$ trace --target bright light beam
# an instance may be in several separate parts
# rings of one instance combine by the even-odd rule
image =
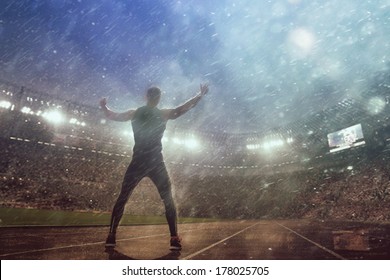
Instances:
[[[2,108],[9,109],[12,105],[10,102],[6,101],[0,101],[0,108]]]
[[[60,124],[64,122],[65,121],[65,117],[61,112],[57,110],[52,110],[54,111],[48,111],[42,114],[43,117],[48,121],[54,124]]]
[[[283,140],[279,139],[273,139],[275,140],[270,140],[264,143],[263,142],[262,148],[267,151],[270,151],[275,148],[282,147],[284,144]]]
[[[199,142],[195,139],[193,138],[189,138],[191,139],[186,139],[184,143],[185,147],[187,147],[189,149],[194,150],[200,147],[200,146]]]

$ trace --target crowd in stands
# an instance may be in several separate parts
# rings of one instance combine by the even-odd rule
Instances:
[[[292,155],[284,151],[287,164],[274,162],[267,165],[267,160],[254,153],[246,153],[245,146],[239,146],[241,138],[233,137],[234,142],[226,135],[209,137],[214,141],[207,152],[198,154],[180,153],[176,145],[165,149],[167,165],[172,180],[174,193],[180,217],[206,217],[236,219],[257,219],[262,218],[297,219],[301,218],[331,220],[390,221],[390,152],[385,149],[371,157],[361,154],[361,150],[348,150],[332,156],[318,158],[316,163],[299,160],[307,151],[301,147],[303,142],[297,142],[299,153]],[[47,109],[49,102],[43,102],[44,96],[26,97],[22,90],[19,95],[9,94],[8,89],[0,92],[15,105],[15,109],[0,107],[0,207],[24,207],[76,211],[93,211],[110,212],[121,188],[122,177],[131,159],[131,137],[113,133],[114,125],[107,125],[101,121],[99,114],[93,115],[94,107],[87,111],[73,104],[62,104],[78,119],[84,118],[89,125],[83,126],[68,123],[59,128],[42,121],[41,115],[20,112],[23,106],[36,110]],[[125,209],[126,213],[137,215],[163,215],[164,208],[156,189],[149,179],[145,178],[134,191]],[[242,172],[240,165],[250,166],[255,172]],[[221,170],[218,165],[227,165]],[[228,145],[238,142],[234,147]]]
[[[240,175],[234,171],[221,173],[217,170],[202,174],[196,166],[185,170],[174,164],[167,163],[174,188],[174,193],[180,216],[187,217],[210,217],[242,219],[277,218],[343,219],[348,220],[379,221],[390,221],[390,154],[384,153],[373,159],[366,159],[353,165],[334,168],[324,168],[320,166],[299,171],[283,172],[276,172],[272,174]],[[98,153],[87,149],[66,147],[58,145],[47,145],[32,141],[0,138],[0,145],[3,152],[0,163],[0,198],[2,207],[29,207],[46,209],[92,211],[110,211],[120,190],[121,180],[131,158],[119,155]],[[149,179],[145,178],[135,190],[126,207],[126,212],[136,215],[163,215],[164,209],[156,189]]]
[[[296,197],[293,204],[286,210],[291,213],[291,217],[323,219],[325,220],[334,219],[368,221],[390,221],[390,166],[389,159],[390,155],[386,152],[374,159],[364,161],[356,167],[328,174],[323,180],[311,182],[305,186],[302,190]]]

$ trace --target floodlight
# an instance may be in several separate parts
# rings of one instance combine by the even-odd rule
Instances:
[[[23,107],[21,110],[21,112],[27,114],[32,113],[31,108],[27,107]]]
[[[71,118],[69,121],[70,124],[76,124],[77,123],[77,119],[75,118]]]
[[[190,149],[195,149],[199,148],[200,145],[198,141],[194,138],[189,138],[191,139],[186,139],[184,143],[185,146]]]
[[[0,101],[0,108],[10,109],[9,108],[13,105],[8,101]]]
[[[260,147],[260,145],[258,144],[247,144],[247,146],[246,146],[248,150],[253,150],[261,148]]]
[[[265,150],[269,151],[275,148],[282,147],[284,144],[283,140],[279,139],[271,139],[273,140],[269,140],[263,143],[262,148]]]
[[[42,116],[47,120],[52,123],[57,124],[63,123],[65,120],[65,118],[63,114],[58,110],[51,110],[53,111],[48,111],[43,113]]]

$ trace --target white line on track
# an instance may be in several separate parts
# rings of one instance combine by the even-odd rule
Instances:
[[[102,242],[85,243],[72,245],[62,246],[47,248],[38,249],[26,251],[15,252],[11,253],[1,254],[0,257],[4,257],[31,253],[42,252],[58,250],[65,249],[82,247],[86,246],[90,246],[104,244],[106,243],[101,241]],[[133,240],[143,239],[162,236],[166,236],[166,234],[155,234],[153,235],[141,236],[122,239],[118,239],[115,241],[119,242]],[[194,229],[192,230],[186,230],[181,232],[190,232],[198,229]]]
[[[31,253],[42,252],[58,250],[65,249],[73,248],[96,245],[105,244],[105,242],[96,242],[92,243],[86,243],[73,245],[63,246],[48,248],[39,249],[26,251],[16,252],[4,254],[1,254],[0,257],[4,257],[16,255],[26,254]],[[135,237],[123,239],[118,239],[117,242],[133,240],[149,238],[154,237],[162,236],[166,236],[166,234],[154,234],[156,235],[152,235],[137,237]]]
[[[218,245],[235,236],[240,234],[249,229],[262,223],[264,222],[258,222],[245,228],[223,239],[204,248],[183,258],[181,259],[183,260],[187,260],[191,259],[196,256]]]
[[[16,252],[11,253],[1,254],[0,257],[4,257],[18,255],[33,253],[40,252],[44,252],[65,249],[82,247],[86,246],[90,246],[103,244],[106,242],[95,242],[91,243],[87,243],[72,245],[47,248],[33,250]],[[225,238],[202,249],[181,259],[188,260],[224,242],[229,239],[242,233],[251,228],[263,223],[263,222],[258,222],[243,229]],[[284,228],[316,246],[334,256],[337,258],[345,260],[347,259],[338,254],[315,242],[293,230],[279,223],[276,222],[274,223]],[[117,242],[133,240],[149,238],[161,236],[166,236],[166,234],[157,234],[153,235],[143,236],[123,239],[118,239]],[[193,230],[186,230],[184,232],[195,231]]]
[[[346,260],[346,258],[323,246],[318,243],[315,242],[293,230],[279,223],[276,222],[274,223],[286,229],[300,237],[309,242],[313,244],[321,249],[334,256],[340,259],[345,260]]]

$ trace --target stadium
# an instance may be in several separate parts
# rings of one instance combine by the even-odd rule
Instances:
[[[195,1],[142,0],[122,1],[68,1],[4,0],[0,5],[0,260],[303,260],[390,260],[390,78],[389,47],[390,43],[389,0],[357,1],[351,0],[308,1],[296,0],[258,1],[251,0]],[[134,138],[139,136],[133,122],[110,118],[110,113],[133,111],[149,101],[147,93],[151,87],[158,87],[157,114],[159,133],[143,139],[144,149],[152,141],[163,152],[150,158],[138,157],[138,166],[157,164],[144,174],[155,174],[140,181],[126,204],[122,220],[111,218],[120,196],[124,177],[138,183],[137,176],[125,176],[136,152]],[[181,246],[172,224],[176,224],[168,178],[172,184],[172,195],[177,208],[178,228],[183,247],[180,252],[169,250],[169,233]],[[121,221],[115,241],[107,239],[116,228],[114,221]],[[178,114],[176,110],[191,100],[191,104]],[[127,120],[134,121],[132,113],[127,113]],[[164,164],[163,172],[155,171]]]
[[[390,137],[389,114],[389,73],[378,73],[369,89],[358,99],[343,100],[333,106],[281,127],[273,127],[266,131],[240,134],[216,133],[169,125],[163,141],[165,158],[174,186],[174,194],[180,217],[201,219],[198,221],[224,221],[229,225],[250,223],[254,221],[281,221],[308,223],[310,230],[326,224],[339,239],[346,239],[342,245],[334,240],[333,248],[338,248],[343,258],[388,258],[390,208],[389,161],[390,151],[388,144]],[[109,213],[118,194],[123,174],[132,156],[132,131],[125,124],[109,126],[100,109],[60,99],[55,99],[47,94],[3,81],[0,90],[2,158],[0,168],[1,176],[2,230],[5,234],[35,223],[48,226],[55,220],[58,228],[78,226],[77,231],[84,231],[81,223],[60,217],[68,212],[91,213],[100,215]],[[157,192],[151,181],[143,179],[126,206],[127,215],[144,217],[163,217],[164,209]],[[58,211],[45,221],[21,221],[6,212],[17,208],[34,210]],[[29,258],[29,254],[20,252],[18,246],[6,246],[2,243],[2,258]],[[50,255],[30,253],[32,258],[54,258]],[[98,231],[104,231],[106,220],[100,222]],[[324,258],[317,255],[307,255],[300,258]],[[83,226],[91,226],[93,218]],[[280,258],[293,257],[287,254]],[[76,258],[71,255],[65,258]]]

